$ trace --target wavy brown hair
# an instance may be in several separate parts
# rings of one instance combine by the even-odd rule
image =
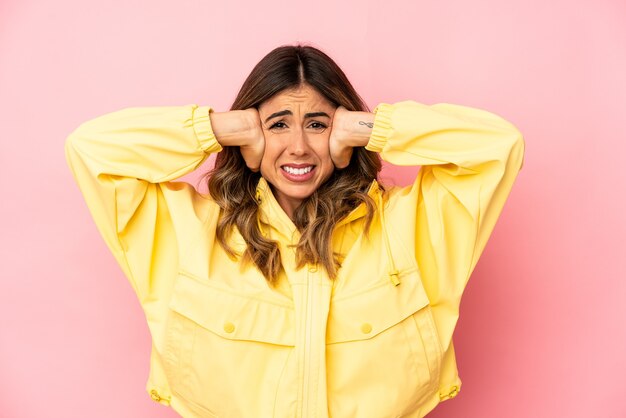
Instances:
[[[328,180],[324,183],[296,209],[293,215],[293,222],[301,234],[296,250],[297,269],[309,263],[322,265],[333,280],[340,265],[338,255],[333,252],[331,244],[333,231],[336,223],[363,202],[367,206],[366,231],[370,225],[375,208],[374,201],[366,194],[371,183],[381,170],[381,162],[377,153],[371,152],[362,147],[356,147],[353,151],[350,163],[346,168],[334,171]],[[243,260],[253,262],[266,278],[270,285],[274,285],[282,267],[278,243],[264,236],[258,226],[258,202],[256,198],[256,188],[261,174],[253,172],[247,167],[238,147],[225,147],[217,156],[214,169],[208,175],[208,191],[222,210],[216,233],[218,241],[231,257],[243,256]],[[323,52],[311,46],[298,45],[278,47],[265,56],[253,69],[243,84],[230,110],[258,109],[261,104],[276,94],[306,84],[310,85],[335,106],[342,106],[351,111],[370,111],[337,64]],[[244,254],[237,254],[228,244],[228,239],[233,227],[237,228],[247,244]]]

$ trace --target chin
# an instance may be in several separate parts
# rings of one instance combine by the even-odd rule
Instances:
[[[291,199],[303,200],[309,198],[318,188],[308,187],[306,188],[302,187],[298,191],[296,187],[291,187],[281,191],[283,195]]]

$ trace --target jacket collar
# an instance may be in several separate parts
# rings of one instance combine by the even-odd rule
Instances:
[[[269,226],[285,236],[289,241],[297,241],[300,235],[292,220],[287,215],[277,201],[270,187],[265,178],[261,177],[256,188],[256,197],[259,204],[259,219],[260,223]],[[365,205],[361,204],[337,223],[336,227],[341,226],[365,216],[367,212]],[[380,189],[377,181],[373,180],[368,189],[368,195],[378,203],[378,197]],[[265,232],[268,227],[260,229]]]
[[[272,192],[270,187],[265,179],[261,177],[256,189],[256,198],[259,203],[259,213],[258,217],[259,229],[269,238],[274,240],[273,233],[274,230],[283,235],[289,244],[296,244],[300,238],[300,234],[292,221],[280,206]],[[388,276],[391,282],[396,286],[400,284],[399,277],[399,273],[396,267],[391,249],[390,240],[386,225],[384,211],[384,203],[383,194],[376,180],[373,180],[369,188],[367,193],[376,203],[376,210],[379,216],[382,228],[384,244],[386,249],[389,266]],[[365,204],[361,204],[337,223],[336,228],[363,217],[367,212]]]
[[[365,204],[362,203],[356,208],[346,216],[339,221],[336,226],[337,227],[341,226],[360,218],[366,215],[367,211]],[[373,180],[369,187],[367,194],[378,204],[378,198],[380,188],[377,181]]]
[[[277,201],[271,190],[271,189],[265,178],[261,177],[256,188],[256,198],[259,205],[259,210],[258,219],[260,223],[259,227],[268,237],[272,238],[271,230],[273,229],[282,234],[289,242],[296,242],[300,239],[300,234],[292,221],[287,215]],[[267,226],[264,229],[263,224]]]

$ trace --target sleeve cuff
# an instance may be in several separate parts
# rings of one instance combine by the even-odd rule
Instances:
[[[221,152],[222,147],[217,140],[212,128],[209,113],[214,110],[209,106],[194,106],[192,120],[193,118],[193,128],[201,148],[204,152],[211,153]]]
[[[375,115],[374,122],[374,126],[368,142],[365,148],[370,151],[376,152],[380,153],[386,144],[392,132],[391,121],[391,115],[393,111],[393,105],[385,103],[380,103],[374,110]]]

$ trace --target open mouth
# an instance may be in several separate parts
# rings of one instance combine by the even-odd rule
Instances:
[[[284,176],[288,179],[292,181],[304,181],[308,180],[313,176],[316,165],[298,165],[285,165],[281,166],[281,170]]]
[[[282,166],[282,169],[288,173],[294,175],[303,175],[308,173],[312,171],[314,167],[315,166],[309,166],[302,168],[297,168],[289,166]]]

